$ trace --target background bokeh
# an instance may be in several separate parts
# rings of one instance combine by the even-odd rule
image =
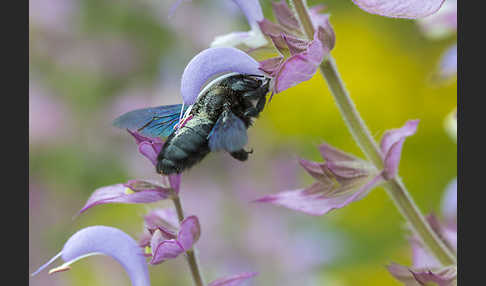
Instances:
[[[67,238],[79,229],[91,225],[108,225],[120,228],[136,239],[142,234],[142,217],[152,207],[170,205],[166,202],[147,205],[106,205],[97,207],[78,217],[74,217],[95,188],[136,178],[157,179],[151,164],[137,153],[133,139],[125,132],[111,126],[111,120],[127,111],[143,107],[180,103],[179,82],[184,67],[195,54],[208,47],[214,36],[237,30],[249,30],[246,21],[232,1],[222,0],[184,2],[170,19],[167,15],[173,0],[30,0],[29,49],[30,70],[29,105],[29,273],[33,271],[60,250]],[[321,217],[313,217],[270,205],[247,203],[261,195],[308,185],[313,181],[297,164],[298,157],[321,161],[317,146],[324,141],[359,156],[363,156],[349,134],[321,75],[317,74],[312,79],[275,96],[250,131],[250,146],[255,150],[247,162],[241,163],[222,153],[212,154],[184,175],[181,194],[186,212],[200,216],[203,234],[197,245],[204,275],[207,281],[226,275],[246,271],[259,271],[259,275],[244,285],[398,285],[384,267],[392,261],[408,265],[411,258],[404,221],[382,188],[376,189],[360,201]],[[419,207],[425,212],[438,212],[445,187],[457,175],[457,146],[444,130],[444,118],[455,108],[457,100],[456,80],[433,81],[442,51],[457,40],[454,36],[434,41],[424,37],[415,21],[391,19],[367,14],[348,0],[308,1],[326,4],[337,36],[336,46],[333,54],[341,74],[361,114],[378,140],[386,129],[401,127],[407,119],[421,119],[417,134],[406,140],[399,172]],[[128,277],[119,264],[107,257],[96,256],[75,263],[71,271],[49,276],[46,271],[30,279],[30,285],[130,285]],[[192,285],[185,260],[181,257],[156,266],[149,266],[152,285]],[[261,1],[266,17],[273,19],[270,1]]]

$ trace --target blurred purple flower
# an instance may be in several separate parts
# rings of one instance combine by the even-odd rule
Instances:
[[[78,2],[74,0],[29,0],[29,24],[38,27],[48,30],[52,30],[58,32],[64,32],[71,28],[77,7]]]
[[[412,19],[425,17],[437,12],[445,0],[353,0],[354,3],[366,12],[383,16],[397,18],[407,18]]]
[[[184,104],[187,106],[192,105],[196,100],[199,94],[204,92],[204,88],[201,92],[202,88],[207,81],[218,75],[235,72],[245,74],[256,74],[261,75],[262,73],[258,68],[258,62],[242,51],[235,48],[225,47],[221,47],[219,48],[210,48],[203,51],[196,55],[187,65],[183,73],[181,81],[181,92]]]
[[[52,94],[35,80],[31,80],[29,83],[29,141],[31,144],[50,143],[59,143],[66,139],[71,135],[72,123],[70,116],[71,112],[66,104],[62,100],[62,98],[53,96]]]
[[[426,269],[427,270],[422,269],[408,268],[404,266],[394,263],[393,263],[387,267],[389,271],[397,280],[401,281],[404,285],[409,286],[431,285],[446,286],[452,286],[457,284],[457,268],[454,266],[442,267],[444,268]]]
[[[381,141],[381,147],[385,168],[381,171],[377,170],[372,164],[345,153],[327,144],[321,144],[320,149],[321,155],[327,162],[321,163],[301,159],[300,164],[317,182],[306,188],[282,192],[272,195],[267,195],[255,201],[275,204],[312,215],[323,215],[334,209],[342,208],[350,203],[361,199],[368,194],[371,189],[385,181],[396,176],[401,156],[401,152],[405,138],[414,134],[418,124],[418,120],[410,120],[401,128],[387,131]]]
[[[213,281],[212,282],[207,285],[209,286],[237,286],[239,285],[248,279],[253,277],[257,275],[259,273],[253,272],[245,272],[243,273],[242,273],[230,276],[223,277]]]
[[[418,20],[419,27],[426,36],[433,39],[440,39],[451,35],[457,32],[457,0],[446,0],[438,12],[428,17]],[[439,68],[438,75],[439,79],[446,79],[454,76],[457,72],[457,43],[445,51],[439,63]]]
[[[181,254],[191,249],[194,244],[198,241],[201,232],[198,218],[195,216],[188,216],[181,222],[177,236],[172,230],[160,225],[153,229],[148,229],[151,234],[150,245],[152,256],[150,263],[155,265],[163,262],[169,259],[177,258]]]
[[[70,237],[63,247],[62,251],[31,275],[34,276],[51,264],[55,260],[60,257],[66,262],[60,266],[50,270],[49,274],[57,272],[69,270],[71,264],[81,259],[92,255],[103,254],[112,257],[121,264],[129,276],[133,286],[146,286],[150,285],[149,275],[147,265],[141,249],[138,245],[135,240],[121,230],[112,227],[104,226],[91,226],[80,230]]]
[[[438,74],[439,78],[444,79],[449,78],[453,76],[457,73],[457,44],[454,44],[448,49],[444,52],[439,63],[439,72]]]
[[[418,20],[419,27],[424,34],[428,37],[437,39],[446,37],[456,33],[457,29],[457,0],[445,0],[445,1],[441,8],[435,13],[427,17]]]
[[[258,0],[232,0],[240,9],[244,14],[251,28],[251,30],[247,32],[233,32],[225,35],[217,36],[210,45],[212,47],[237,47],[241,46],[245,50],[258,48],[267,45],[267,41],[261,31],[257,22],[263,20],[263,13]]]
[[[140,180],[131,180],[126,183],[102,187],[94,191],[87,201],[83,208],[78,213],[82,213],[91,208],[97,205],[112,203],[137,204],[138,203],[150,203],[166,199],[170,197],[173,188],[177,187],[170,184],[166,186],[162,186],[155,182],[152,182]]]

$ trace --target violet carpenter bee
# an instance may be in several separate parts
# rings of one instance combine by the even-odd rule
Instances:
[[[221,76],[209,83],[199,94],[193,105],[185,107],[181,104],[162,106],[131,111],[115,119],[114,125],[120,128],[125,128],[138,131],[142,135],[150,137],[168,137],[162,149],[157,158],[156,172],[167,175],[181,172],[199,163],[209,152],[223,150],[227,152],[234,158],[241,161],[247,160],[251,151],[247,151],[243,148],[248,141],[247,130],[252,125],[252,120],[258,116],[265,106],[267,94],[270,88],[270,78],[263,76],[232,73]]]

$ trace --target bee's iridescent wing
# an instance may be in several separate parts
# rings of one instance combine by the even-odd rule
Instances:
[[[248,140],[247,133],[247,129],[245,123],[238,117],[230,111],[225,111],[219,118],[208,136],[210,149],[213,151],[225,150],[231,153],[242,149],[246,144]]]
[[[126,113],[114,120],[113,125],[117,127],[139,132],[141,135],[154,138],[155,137],[168,137],[174,132],[174,128],[178,122],[182,114],[188,109],[187,105],[182,111],[182,104],[178,104],[176,105],[170,105],[147,108],[135,110]]]

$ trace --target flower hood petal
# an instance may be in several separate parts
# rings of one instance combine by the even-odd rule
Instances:
[[[393,177],[397,174],[400,160],[401,156],[402,147],[406,137],[412,136],[416,132],[419,120],[410,120],[402,127],[398,129],[393,129],[386,132],[385,133],[381,140],[381,151],[384,158],[384,163],[385,167],[384,172],[384,176],[387,180]]]
[[[105,226],[91,226],[80,230],[68,239],[61,252],[32,275],[34,275],[49,265],[55,259],[61,256],[66,263],[59,267],[52,270],[50,273],[69,269],[69,265],[80,259],[91,255],[102,254],[112,257],[121,264],[129,276],[133,286],[149,286],[150,284],[148,269],[142,250],[134,239],[122,231],[116,228]]]
[[[204,84],[213,77],[221,74],[235,72],[243,74],[255,74],[262,75],[262,72],[258,69],[259,65],[257,61],[242,51],[235,48],[227,47],[221,47],[217,48],[210,48],[203,51],[196,55],[188,64],[183,73],[181,81],[181,92],[183,99],[184,105],[192,105],[196,100]]]

